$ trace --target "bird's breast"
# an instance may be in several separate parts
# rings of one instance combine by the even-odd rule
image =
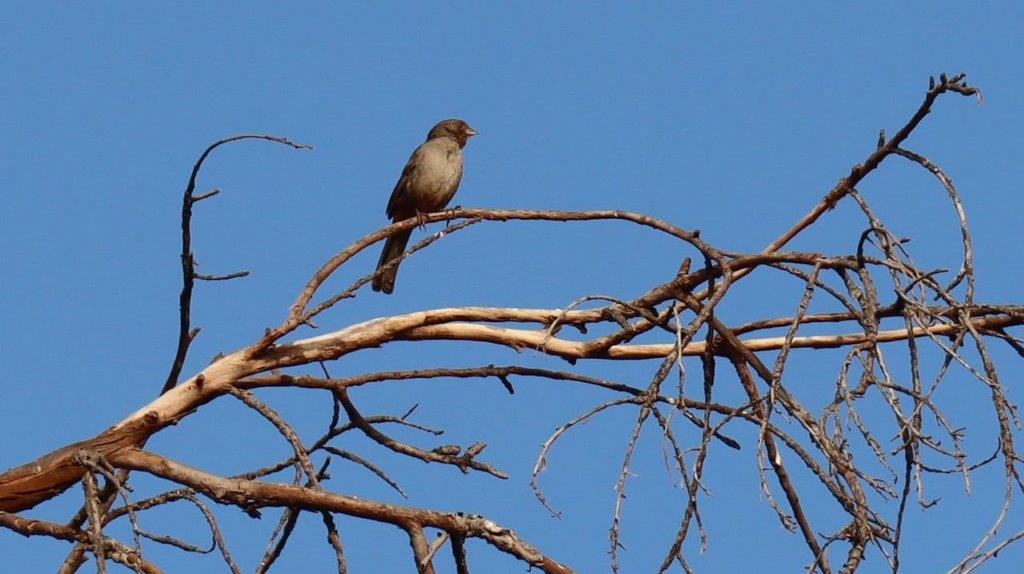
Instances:
[[[410,198],[418,210],[422,212],[431,212],[443,209],[453,197],[461,179],[462,173],[462,157],[461,150],[457,149],[451,150],[441,146],[430,146],[422,151],[408,188]]]

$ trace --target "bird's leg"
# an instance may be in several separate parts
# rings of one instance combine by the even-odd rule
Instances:
[[[416,217],[420,230],[424,232],[426,231],[426,219],[427,213],[422,212],[418,210],[416,212]]]
[[[453,207],[446,210],[445,211],[447,217],[446,222],[446,226],[450,226],[452,220],[455,216],[456,212],[462,209],[461,205],[457,205]]]

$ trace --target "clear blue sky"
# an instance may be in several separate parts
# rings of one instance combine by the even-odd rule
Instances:
[[[930,73],[962,71],[985,92],[985,105],[957,96],[944,97],[907,146],[942,164],[960,187],[975,236],[980,300],[1021,303],[1024,256],[1020,250],[1024,15],[1018,3],[797,4],[671,3],[638,6],[355,4],[60,4],[7,2],[0,10],[0,162],[2,273],[0,277],[0,349],[5,363],[0,418],[0,467],[6,468],[103,429],[151,399],[162,384],[176,340],[180,194],[195,156],[209,141],[240,131],[267,131],[313,144],[313,152],[248,141],[215,152],[198,185],[225,191],[197,209],[195,243],[202,273],[253,270],[248,280],[198,286],[193,317],[203,328],[185,372],[192,373],[216,353],[241,347],[278,320],[312,269],[352,240],[385,223],[384,204],[409,152],[441,117],[462,116],[481,133],[467,148],[465,178],[455,202],[464,206],[577,209],[620,208],[658,215],[727,249],[756,251],[795,220],[873,147],[879,128],[897,129],[919,103]],[[513,475],[508,482],[400,460],[353,436],[340,442],[385,467],[410,491],[410,504],[486,514],[583,572],[604,571],[615,476],[635,412],[610,412],[565,438],[540,481],[565,518],[555,521],[531,496],[527,480],[538,445],[556,425],[609,396],[570,385],[522,381],[511,399],[495,382],[382,384],[353,394],[365,413],[399,412],[418,402],[417,421],[449,429],[444,442],[487,441],[486,458]],[[385,314],[450,305],[563,306],[585,292],[631,297],[673,273],[685,251],[649,233],[614,224],[491,224],[453,236],[404,263],[394,297],[364,293],[319,321],[325,329]],[[713,494],[702,506],[711,538],[705,556],[688,546],[690,564],[706,572],[741,571],[771,563],[790,573],[809,560],[800,538],[785,533],[756,491],[752,436],[736,427],[744,452],[714,451],[707,477]],[[265,422],[224,398],[149,443],[159,453],[217,472],[238,472],[287,455],[287,446]],[[993,517],[1002,488],[998,468],[976,475],[973,495],[965,498],[957,482],[932,482],[928,494],[944,498],[932,511],[909,508],[904,560],[908,572],[943,571],[971,547]],[[943,193],[928,175],[893,160],[860,187],[893,229],[908,237],[922,267],[957,267],[956,223]],[[664,475],[657,431],[642,435],[624,516],[624,572],[652,572],[670,542],[682,508],[682,495]],[[388,368],[522,362],[563,368],[560,362],[488,347],[406,343],[352,356],[334,367],[336,375]],[[352,572],[408,572],[411,567],[407,541],[397,529],[339,519]],[[958,370],[946,390],[955,424],[966,427],[975,458],[992,452],[992,425],[978,384]],[[52,572],[68,546],[0,531],[0,554],[10,572]],[[319,519],[305,517],[278,566],[280,572],[326,571],[332,566]],[[230,549],[247,572],[259,558],[277,512],[255,523],[233,508],[220,507]],[[721,309],[727,321],[792,311],[801,285],[784,291],[750,288],[733,293]],[[260,393],[311,438],[327,423],[327,396],[290,391]],[[849,254],[865,222],[846,205],[795,246]],[[831,387],[839,355],[802,351],[787,383],[798,393]],[[331,488],[369,498],[397,498],[363,469],[336,460]],[[142,515],[144,527],[206,541],[197,513],[168,509]],[[169,571],[220,571],[219,557],[186,555],[151,544],[147,554]],[[468,546],[473,572],[521,572],[525,567],[474,541]],[[580,369],[643,385],[655,366],[599,363]],[[81,503],[78,488],[27,514],[62,521]],[[996,346],[1011,397],[1021,401],[1020,360]],[[984,571],[1011,572],[1024,558],[1018,543]],[[356,259],[334,286],[370,270],[377,252]],[[831,501],[808,494],[806,503],[830,529]],[[1024,512],[1013,511],[1002,534],[1024,527]],[[875,553],[863,571],[880,572],[884,564]],[[400,433],[429,447],[433,438]],[[158,486],[140,481],[139,496]]]

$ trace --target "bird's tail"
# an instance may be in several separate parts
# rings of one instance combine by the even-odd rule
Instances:
[[[382,291],[388,295],[393,292],[396,277],[400,261],[395,263],[389,268],[383,271],[380,271],[382,267],[399,258],[403,253],[409,240],[412,230],[411,229],[399,232],[387,238],[377,266],[378,273],[373,279],[371,288],[375,291]]]

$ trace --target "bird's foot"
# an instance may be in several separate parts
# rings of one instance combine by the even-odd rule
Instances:
[[[454,219],[456,212],[462,209],[461,205],[457,205],[453,207],[445,210],[446,218],[446,226],[450,226],[452,219]]]
[[[428,214],[420,211],[416,211],[417,226],[421,231],[426,232],[426,218]]]

